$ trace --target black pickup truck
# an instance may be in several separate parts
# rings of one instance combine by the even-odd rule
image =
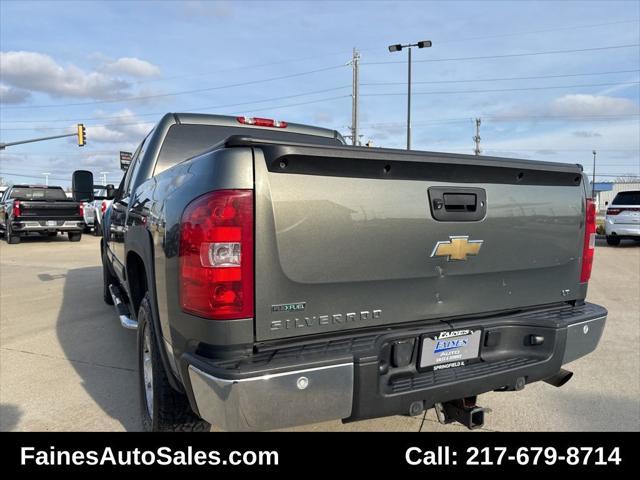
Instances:
[[[562,367],[597,348],[608,311],[585,300],[593,260],[595,233],[595,204],[588,196],[588,180],[579,165],[491,157],[346,146],[336,131],[260,118],[167,113],[140,144],[105,216],[101,247],[105,301],[115,305],[122,326],[137,330],[141,416],[146,430],[200,430],[212,424],[231,430],[270,429],[334,419],[349,421],[397,414],[416,415],[434,407],[441,422],[459,421],[472,429],[483,424],[485,410],[476,404],[476,396],[489,391],[514,391],[540,380],[559,387],[573,375]],[[76,199],[91,201],[93,178],[88,171],[74,172],[74,186],[87,194]]]
[[[8,244],[16,244],[20,242],[20,236],[33,232],[53,236],[61,232],[67,233],[70,241],[80,241],[82,233],[85,227],[83,211],[83,203],[67,197],[63,189],[58,186],[14,185],[5,191],[0,201],[0,228]]]

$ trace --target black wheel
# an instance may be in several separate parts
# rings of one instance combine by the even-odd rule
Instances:
[[[114,305],[113,299],[110,293],[109,289],[109,285],[117,285],[117,280],[108,267],[104,253],[102,253],[103,279],[103,298],[105,303],[109,305]]]
[[[611,246],[615,246],[619,245],[621,240],[619,237],[615,236],[607,236],[606,238],[607,244]]]
[[[145,431],[210,431],[211,425],[197,416],[190,407],[187,397],[183,394],[173,389],[169,382],[157,349],[158,343],[153,324],[148,292],[141,303],[138,314],[138,352],[139,388],[142,424]]]
[[[91,227],[89,226],[85,226],[84,229],[84,233],[88,234],[89,233],[91,232]]]
[[[68,232],[68,235],[69,241],[73,242],[77,242],[81,240],[82,236],[82,232]]]
[[[7,225],[7,229],[5,233],[5,238],[8,244],[16,244],[20,243],[21,240],[19,235],[13,234],[10,225]]]
[[[102,236],[102,233],[101,224],[97,222],[94,225],[93,231],[93,235],[96,236]]]

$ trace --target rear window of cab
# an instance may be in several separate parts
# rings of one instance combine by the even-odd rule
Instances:
[[[626,192],[621,192],[617,194],[612,203],[612,205],[640,205],[640,191],[628,191]]]

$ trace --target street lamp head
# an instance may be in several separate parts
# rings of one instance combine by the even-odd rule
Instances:
[[[593,155],[596,155],[596,151],[594,150],[592,151]]]
[[[401,51],[402,49],[402,45],[400,44],[394,44],[396,45],[391,45],[388,47],[389,51],[390,52],[394,52]]]
[[[417,42],[418,49],[419,48],[427,48],[432,46],[432,42],[429,40],[425,41],[423,41]]]

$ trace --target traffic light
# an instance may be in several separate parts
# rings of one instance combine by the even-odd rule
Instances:
[[[78,146],[82,146],[81,147],[86,145],[86,130],[84,124],[78,124],[77,126]]]

